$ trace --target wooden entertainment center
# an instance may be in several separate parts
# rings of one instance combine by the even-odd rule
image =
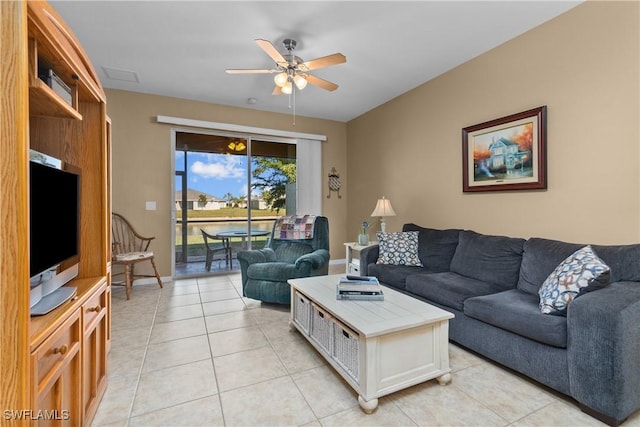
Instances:
[[[19,421],[34,425],[90,425],[107,385],[107,355],[110,343],[110,210],[110,122],[106,114],[106,97],[95,70],[69,27],[47,2],[29,1],[4,2],[0,3],[0,92],[1,96],[0,123],[0,352],[0,424],[13,425]],[[44,316],[31,317],[29,293],[29,181],[28,154],[30,148],[80,167],[80,196],[79,275],[67,285],[77,288],[77,296]],[[45,63],[70,90],[69,94],[56,90],[38,77],[38,65]],[[51,206],[51,227],[56,227],[56,207]],[[56,242],[51,242],[51,250],[56,251]]]

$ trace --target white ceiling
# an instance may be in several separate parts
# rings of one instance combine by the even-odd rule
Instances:
[[[341,51],[347,58],[347,63],[314,71],[316,76],[337,83],[340,87],[332,93],[310,85],[295,96],[296,115],[348,121],[554,17],[578,5],[580,1],[235,1],[61,1],[52,0],[52,4],[70,26],[90,58],[104,87],[283,113],[291,113],[288,95],[271,96],[274,85],[272,74],[231,75],[224,73],[226,68],[273,68],[273,61],[254,43],[257,38],[270,40],[283,54],[282,40],[293,37],[298,43],[295,53],[305,61]],[[122,80],[131,77],[134,72],[138,82]],[[105,74],[105,68],[111,69],[112,79]],[[248,98],[256,98],[256,104],[248,104]]]

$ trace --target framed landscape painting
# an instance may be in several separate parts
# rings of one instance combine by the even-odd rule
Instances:
[[[463,161],[463,192],[512,190],[547,189],[546,170],[546,105],[537,108],[468,127],[462,129]]]

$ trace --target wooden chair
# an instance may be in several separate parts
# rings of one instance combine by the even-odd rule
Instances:
[[[163,285],[157,270],[154,258],[154,253],[148,250],[151,241],[156,237],[145,237],[136,232],[129,222],[121,215],[116,213],[112,213],[112,265],[124,265],[124,272],[125,280],[124,285],[126,289],[126,294],[127,300],[130,299],[130,294],[133,281],[138,278],[147,277],[156,277],[158,284],[162,289]],[[154,271],[155,275],[143,274],[136,274],[134,268],[136,264],[144,261],[150,261]],[[113,283],[111,284],[122,285],[121,283]]]
[[[206,250],[205,269],[210,272],[212,262],[215,254],[218,253],[223,253],[227,268],[231,268],[232,258],[232,249],[230,243],[230,239],[209,234],[201,229]]]

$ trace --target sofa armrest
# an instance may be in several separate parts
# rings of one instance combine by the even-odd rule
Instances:
[[[574,300],[569,307],[567,315],[568,354],[569,377],[572,396],[581,404],[586,406],[585,412],[594,411],[596,416],[604,415],[603,421],[610,423],[620,422],[640,407],[640,326],[640,282],[616,282],[603,289],[585,294]]]
[[[379,255],[379,245],[375,244],[365,248],[360,251],[360,275],[364,276],[368,276],[368,265],[371,263],[376,263]]]

